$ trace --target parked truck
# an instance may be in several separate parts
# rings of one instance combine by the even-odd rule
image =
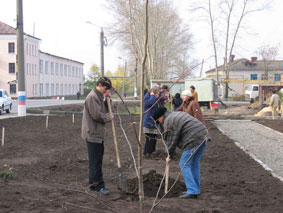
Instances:
[[[219,92],[218,86],[215,81],[214,79],[208,78],[192,78],[188,79],[185,79],[185,89],[189,90],[192,85],[196,88],[196,92],[198,93],[198,101],[201,107],[202,106],[207,106],[208,108],[212,108],[210,107],[220,104],[216,102],[220,101],[219,100],[218,95],[220,91]]]
[[[247,84],[245,88],[245,99],[251,102],[252,103],[257,100],[259,100],[259,96],[261,93],[262,99],[259,101],[263,101],[270,97],[272,94],[272,90],[279,91],[282,87],[283,89],[283,85],[272,85],[254,84]]]

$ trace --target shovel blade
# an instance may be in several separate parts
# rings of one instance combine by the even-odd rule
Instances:
[[[118,168],[118,174],[120,181],[122,190],[127,191],[128,191],[127,179],[126,178],[122,173],[122,169],[120,168]]]

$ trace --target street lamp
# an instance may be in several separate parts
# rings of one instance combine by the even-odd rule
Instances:
[[[124,61],[125,63],[125,69],[124,67],[123,78],[122,76],[123,80],[122,94],[122,96],[124,96],[125,88],[125,76],[127,65],[127,61],[120,57],[117,57],[120,59]]]
[[[107,46],[107,41],[105,36],[104,35],[103,27],[100,26],[93,23],[89,21],[88,21],[85,23],[101,28],[100,37],[100,44],[101,48],[100,51],[101,67],[101,74],[103,78],[104,76],[104,46]]]

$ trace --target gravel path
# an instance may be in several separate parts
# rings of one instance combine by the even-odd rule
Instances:
[[[253,157],[257,161],[263,165],[266,169],[271,168],[273,175],[278,177],[279,179],[283,180],[283,134],[257,123],[252,121],[238,120],[219,120],[214,122],[219,130],[221,131],[230,138],[235,141],[237,145],[238,145]]]

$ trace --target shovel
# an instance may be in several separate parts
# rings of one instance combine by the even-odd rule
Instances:
[[[128,187],[126,178],[123,176],[122,171],[121,165],[119,152],[118,148],[116,132],[115,127],[114,120],[112,120],[112,129],[114,142],[116,155],[118,170],[118,175],[120,179],[121,184],[121,188],[125,191],[128,191]],[[110,99],[111,98],[107,97],[107,101],[109,113],[112,113],[111,102],[110,104]]]

